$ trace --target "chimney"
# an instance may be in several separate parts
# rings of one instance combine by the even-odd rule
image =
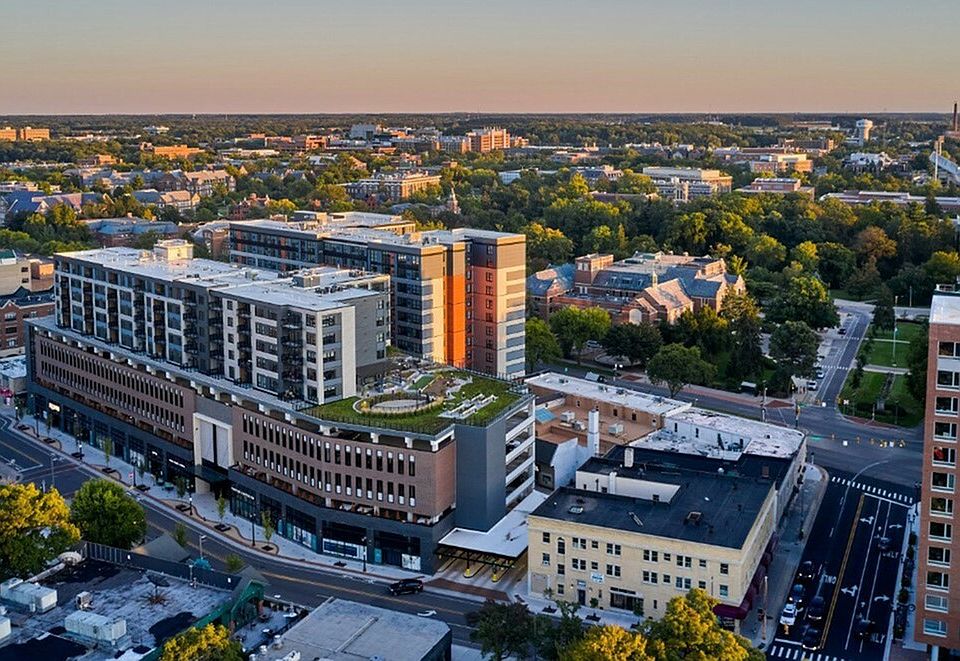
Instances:
[[[626,447],[624,453],[624,460],[623,464],[625,468],[632,468],[634,463],[634,448],[630,447]]]
[[[600,456],[599,421],[599,410],[595,408],[588,413],[588,423],[587,446],[592,456]]]
[[[608,475],[608,480],[607,491],[609,494],[616,495],[617,491],[616,487],[617,481],[617,471],[611,471]]]

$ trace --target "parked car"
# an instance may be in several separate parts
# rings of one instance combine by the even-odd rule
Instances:
[[[826,607],[824,598],[820,596],[816,596],[811,599],[807,609],[806,616],[808,620],[818,622],[824,618]]]
[[[816,374],[817,378],[822,380],[825,376],[825,372],[823,368],[822,367],[817,369]]]
[[[809,584],[814,581],[816,574],[813,562],[808,560],[803,562],[800,566],[797,573],[797,581],[801,583]]]
[[[817,390],[818,386],[817,382],[813,380],[808,380],[806,383],[806,387],[808,391],[812,392]]]
[[[797,613],[797,605],[792,602],[788,602],[784,607],[780,617],[780,624],[786,627],[792,626],[796,623]]]
[[[839,327],[838,334],[841,335],[846,335],[847,333],[847,329],[843,327],[841,327],[840,329]]]
[[[788,601],[796,604],[798,610],[802,610],[806,592],[805,586],[801,583],[797,583],[792,588],[789,596]]]
[[[422,592],[424,585],[422,580],[418,579],[403,579],[390,585],[389,590],[391,594],[396,595],[409,594]]]
[[[821,630],[812,626],[807,625],[804,629],[801,635],[801,646],[804,650],[811,651],[815,651],[820,648],[821,640]]]
[[[854,623],[853,632],[856,639],[860,640],[865,639],[870,637],[873,631],[873,622],[863,617],[858,617]]]

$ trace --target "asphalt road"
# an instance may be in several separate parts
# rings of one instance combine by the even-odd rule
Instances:
[[[769,659],[793,659],[808,658],[814,661],[829,659],[840,661],[883,658],[890,619],[897,589],[897,569],[907,523],[908,508],[916,496],[915,490],[871,477],[878,466],[866,468],[862,475],[839,471],[833,471],[801,561],[813,563],[816,578],[807,588],[802,609],[795,625],[787,628],[779,624],[777,637],[766,651]],[[816,594],[825,600],[826,614],[822,620],[814,621],[807,617],[807,605]],[[817,650],[804,651],[799,644],[808,625],[816,630]],[[859,635],[857,624],[861,620],[872,622],[865,635]],[[783,604],[778,604],[778,610],[770,613],[779,621]]]
[[[188,546],[199,557],[200,534],[208,534],[203,543],[203,553],[215,568],[224,569],[228,555],[235,554],[259,571],[270,583],[268,593],[297,604],[315,607],[331,596],[354,600],[399,611],[441,619],[451,627],[455,645],[474,646],[469,639],[470,628],[466,622],[466,615],[478,609],[482,602],[470,597],[457,597],[444,592],[432,592],[429,585],[422,594],[394,596],[387,591],[387,582],[363,575],[336,572],[281,558],[270,559],[254,553],[243,543],[234,544],[220,541],[210,536],[209,530],[180,513],[142,497],[141,501],[147,514],[149,540],[165,532],[172,534],[178,522],[188,528]],[[51,480],[51,456],[60,460],[53,463],[53,485],[68,499],[86,480],[99,475],[99,471],[87,465],[80,466],[31,439],[26,439],[11,431],[9,418],[0,418],[0,461],[21,470],[21,481],[34,483],[39,487],[49,485]]]

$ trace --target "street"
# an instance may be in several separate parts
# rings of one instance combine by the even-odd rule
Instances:
[[[897,568],[907,522],[907,512],[916,495],[914,490],[871,477],[872,469],[868,469],[861,475],[840,471],[833,472],[801,560],[812,564],[814,578],[806,584],[802,607],[793,626],[785,627],[779,623],[784,604],[770,604],[778,609],[769,613],[777,627],[777,635],[766,652],[770,659],[810,659],[814,661],[868,659],[883,659],[891,612],[897,595]],[[824,612],[821,620],[808,616],[810,601],[816,596],[823,598]],[[817,650],[804,650],[800,644],[808,627],[818,630],[807,639],[813,639]],[[799,576],[794,583],[804,583]]]

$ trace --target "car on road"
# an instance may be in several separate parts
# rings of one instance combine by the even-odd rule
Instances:
[[[812,626],[807,625],[804,629],[801,635],[801,646],[804,650],[811,651],[817,651],[820,647],[822,634],[820,629]]]
[[[391,584],[388,589],[391,594],[396,595],[410,594],[422,592],[424,587],[423,581],[419,579],[403,579]]]
[[[788,602],[784,607],[780,617],[780,624],[786,627],[793,626],[796,622],[798,612],[796,603]]]
[[[803,562],[800,566],[797,573],[797,581],[801,583],[809,584],[814,581],[816,574],[813,562],[808,560]]]
[[[808,380],[806,383],[806,388],[807,390],[812,392],[817,390],[818,386],[817,382],[814,380]]]
[[[856,639],[861,640],[869,638],[873,632],[873,622],[866,618],[862,617],[858,617],[854,623],[853,632]]]
[[[817,369],[816,373],[816,377],[819,379],[823,379],[825,376],[825,372],[823,368],[822,367]]]
[[[807,609],[806,616],[808,620],[815,622],[822,620],[825,614],[826,607],[824,598],[821,596],[816,596],[811,599]]]
[[[881,552],[885,552],[889,550],[892,544],[891,538],[885,536],[881,536],[876,543],[878,547]]]
[[[847,333],[847,329],[843,327],[842,327],[838,329],[838,334],[841,335],[846,335]]]
[[[798,610],[802,610],[806,593],[806,587],[801,583],[797,583],[792,588],[788,598],[788,602],[796,604]]]

